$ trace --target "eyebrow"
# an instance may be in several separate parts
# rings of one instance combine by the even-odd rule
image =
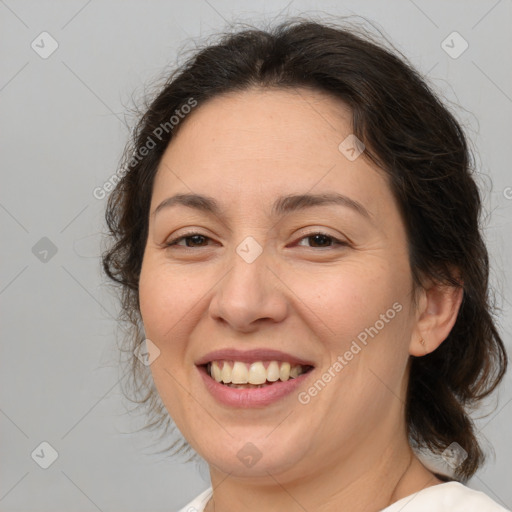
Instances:
[[[288,195],[279,197],[274,203],[272,209],[272,216],[277,217],[316,206],[333,205],[338,205],[349,208],[370,220],[372,216],[368,210],[359,202],[344,195],[337,193],[323,193],[319,194],[308,194]],[[180,205],[214,215],[220,218],[224,217],[222,209],[219,204],[214,198],[203,195],[191,193],[185,194],[177,194],[162,201],[154,210],[153,217],[162,210],[175,206]]]

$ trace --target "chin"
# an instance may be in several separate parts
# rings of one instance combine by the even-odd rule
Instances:
[[[198,447],[199,453],[210,465],[231,476],[247,478],[267,478],[270,474],[275,476],[295,472],[299,475],[304,473],[300,468],[300,463],[304,461],[305,450],[304,443],[296,442],[288,436],[284,436],[282,432],[279,437],[272,438],[272,434],[268,435],[268,430],[265,435],[258,438],[251,436],[248,431],[244,439],[237,437],[231,437],[226,432],[225,439],[209,442],[204,448]],[[299,451],[297,446],[302,446]]]

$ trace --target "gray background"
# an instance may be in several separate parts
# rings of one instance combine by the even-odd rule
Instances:
[[[132,432],[142,425],[142,419],[127,413],[120,389],[115,338],[117,305],[100,272],[99,255],[105,200],[95,199],[92,191],[113,175],[128,133],[124,114],[165,67],[175,65],[177,48],[193,48],[193,39],[223,30],[227,21],[252,21],[297,14],[362,15],[376,23],[451,104],[478,150],[478,163],[489,220],[486,232],[493,264],[492,280],[498,286],[499,324],[510,351],[512,326],[510,311],[511,277],[507,264],[511,259],[512,188],[511,157],[512,70],[510,64],[512,44],[512,4],[511,0],[451,1],[283,1],[263,2],[222,0],[156,1],[0,1],[1,76],[0,80],[1,172],[0,208],[2,251],[0,290],[2,349],[0,379],[0,476],[0,510],[5,511],[67,510],[71,511],[175,511],[208,486],[205,470],[152,452],[152,435]],[[496,447],[487,464],[468,484],[512,508],[511,463],[512,382],[510,371],[498,394],[486,403],[487,418],[476,421],[485,443]],[[46,470],[38,466],[30,454],[45,440],[58,452],[58,459]],[[450,57],[440,45],[455,30],[470,44],[459,58]],[[44,60],[30,45],[45,30],[59,43],[56,51]],[[461,40],[451,45],[460,50]]]

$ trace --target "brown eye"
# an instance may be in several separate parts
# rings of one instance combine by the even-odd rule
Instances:
[[[203,242],[210,240],[210,238],[204,235],[197,233],[189,233],[191,234],[186,234],[172,240],[166,243],[166,246],[177,246],[189,248],[199,247],[207,245]],[[181,241],[185,241],[185,245],[180,243]]]
[[[347,245],[347,243],[339,240],[332,236],[324,233],[319,232],[317,233],[313,233],[305,236],[300,240],[308,240],[310,243],[309,247],[314,248],[324,248],[333,247],[336,245]],[[304,246],[304,244],[299,243],[298,245]]]

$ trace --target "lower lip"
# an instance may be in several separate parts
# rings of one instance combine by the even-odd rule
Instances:
[[[270,385],[260,388],[233,388],[223,384],[219,383],[207,374],[205,367],[197,367],[206,387],[215,399],[221,403],[232,407],[245,408],[266,406],[278,401],[291,393],[305,381],[312,372],[312,370],[296,378],[285,381],[277,381]]]

